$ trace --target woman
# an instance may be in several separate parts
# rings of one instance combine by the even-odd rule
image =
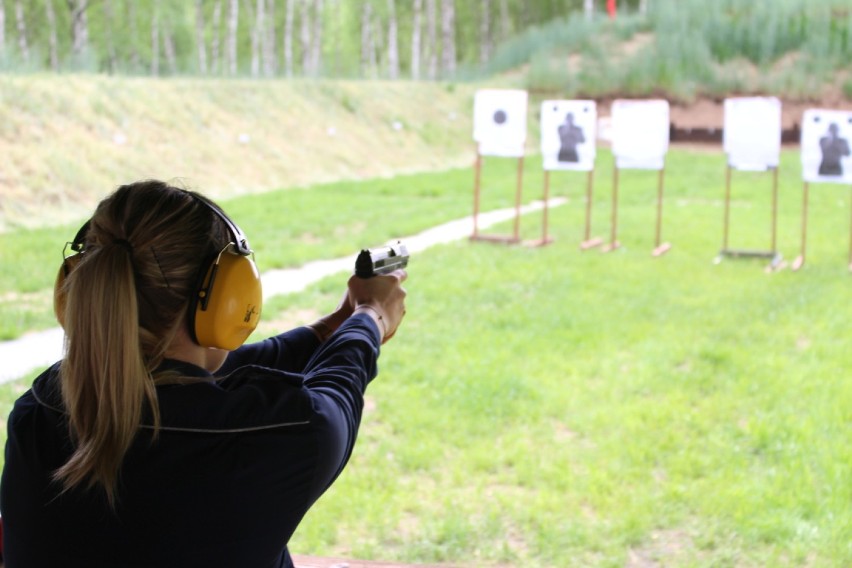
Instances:
[[[48,566],[79,567],[134,566],[292,567],[286,544],[305,513],[341,472],[352,451],[359,426],[365,387],[376,375],[380,345],[393,336],[404,314],[404,270],[367,279],[352,277],[339,308],[314,323],[257,343],[240,346],[259,318],[260,287],[249,244],[240,230],[216,205],[201,196],[154,180],[123,186],[100,203],[92,219],[81,229],[71,247],[79,252],[64,263],[56,290],[56,310],[66,334],[66,357],[39,376],[10,413],[0,495],[6,568]]]

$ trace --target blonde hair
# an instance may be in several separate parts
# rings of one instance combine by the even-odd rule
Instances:
[[[64,282],[66,299],[64,319],[67,352],[60,365],[60,384],[74,449],[71,457],[53,474],[65,491],[80,486],[87,488],[102,487],[111,506],[116,502],[121,464],[139,431],[145,412],[149,411],[154,438],[160,425],[155,373],[180,327],[186,325],[188,308],[203,264],[227,242],[227,229],[211,209],[191,193],[155,180],[122,186],[99,204],[86,232],[83,255]]]

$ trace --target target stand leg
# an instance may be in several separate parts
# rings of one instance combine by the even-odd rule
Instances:
[[[664,168],[659,171],[658,180],[657,220],[656,224],[655,243],[655,247],[652,252],[653,257],[660,257],[671,249],[670,243],[661,243],[662,213],[664,174]]]
[[[470,238],[473,241],[486,241],[509,244],[516,244],[520,242],[520,229],[521,201],[523,170],[523,158],[520,157],[517,174],[517,184],[515,206],[515,214],[513,228],[513,233],[511,236],[503,235],[488,235],[480,233],[478,225],[478,221],[480,205],[482,159],[482,155],[477,153],[475,168],[474,208],[473,217],[473,232]]]
[[[610,242],[602,248],[602,253],[608,253],[620,248],[620,244],[617,239],[617,222],[618,218],[617,214],[618,208],[618,194],[619,172],[618,166],[616,165],[613,172],[613,185],[611,211],[611,229]]]
[[[848,262],[848,270],[852,273],[852,194],[850,194],[850,244]]]
[[[782,256],[777,250],[777,222],[778,200],[778,168],[773,166],[772,210],[771,229],[771,245],[770,249],[773,255],[769,265],[763,270],[767,273],[776,272],[784,269],[787,265]]]
[[[729,248],[730,207],[731,195],[731,173],[733,168],[729,165],[726,171],[723,228],[723,245],[714,261],[717,265],[724,257],[737,258],[763,258],[771,260],[763,270],[768,273],[780,270],[787,266],[786,262],[777,250],[777,185],[778,177],[777,168],[773,168],[773,179],[770,236],[771,241],[769,250],[753,250],[733,249]]]
[[[806,244],[807,228],[808,206],[808,195],[809,185],[806,181],[803,188],[802,224],[802,238],[800,255],[793,261],[791,268],[794,271],[798,271],[804,266],[806,257]]]
[[[587,178],[586,205],[586,221],[584,239],[580,245],[580,250],[586,250],[600,246],[603,242],[602,238],[595,237],[591,237],[591,215],[593,199],[593,170],[589,170]]]
[[[550,171],[545,169],[544,178],[542,228],[542,237],[538,240],[526,241],[522,243],[524,246],[533,247],[544,246],[553,242],[553,239],[549,237],[548,232],[549,203],[550,181]]]
[[[723,258],[727,255],[729,249],[728,245],[730,209],[731,183],[731,173],[732,169],[730,164],[727,165],[725,179],[725,192],[723,212],[723,241],[722,246],[718,254],[714,260],[714,264],[719,264]]]
[[[474,196],[474,203],[472,221],[473,219],[473,231],[471,236],[471,240],[476,240],[479,238],[478,223],[478,219],[480,203],[480,196],[482,159],[481,154],[477,153],[475,164]]]

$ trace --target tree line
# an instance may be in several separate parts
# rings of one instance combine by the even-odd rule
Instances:
[[[477,67],[487,63],[500,43],[526,30],[581,11],[589,17],[604,13],[608,0],[119,0],[0,0],[0,70],[13,71],[93,72],[161,76],[174,75],[266,77],[334,77],[448,79],[456,77],[460,66]],[[648,0],[618,0],[618,10],[647,10]]]

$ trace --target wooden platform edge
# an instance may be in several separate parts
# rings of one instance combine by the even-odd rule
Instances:
[[[301,555],[291,555],[296,568],[466,568],[465,565],[451,564],[416,564],[380,561],[353,560],[353,559],[325,557],[320,557]],[[0,568],[4,568],[4,563],[0,559]]]
[[[292,557],[296,568],[463,568],[463,565],[451,564],[416,564],[382,561],[352,560],[354,559],[326,557],[319,557],[293,554]]]

